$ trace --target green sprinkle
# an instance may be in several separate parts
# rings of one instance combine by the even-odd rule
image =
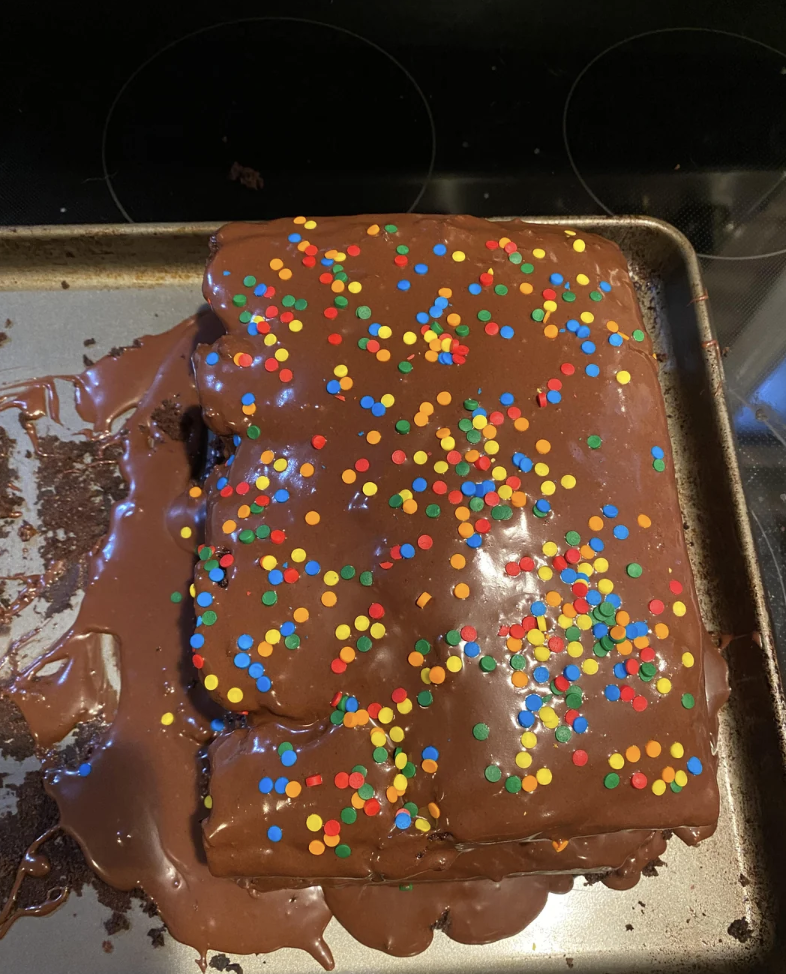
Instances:
[[[566,631],[566,638],[570,641],[580,641],[582,632],[577,626],[570,626]]]
[[[295,310],[300,311],[305,310],[308,306],[308,300],[304,298],[300,298],[295,300],[294,306]]]
[[[450,646],[454,646],[458,645],[461,640],[461,636],[459,630],[452,629],[447,632],[445,636],[446,641]]]
[[[632,337],[636,342],[640,342],[644,341],[645,336],[644,332],[640,329],[635,329],[632,333]]]
[[[579,533],[575,531],[568,531],[565,536],[566,542],[572,547],[577,547],[581,542],[581,537]]]
[[[485,506],[483,499],[479,497],[472,497],[469,501],[469,505],[470,509],[474,512],[478,512],[482,511]]]
[[[365,305],[360,305],[362,306],[358,306],[355,313],[358,318],[365,320],[371,317],[371,308]]]
[[[330,715],[330,722],[335,725],[343,724],[343,711],[336,709]]]
[[[503,296],[507,294],[508,290],[507,286],[501,284],[497,284],[494,288],[494,292],[498,295]]]
[[[299,648],[301,640],[299,635],[296,634],[292,634],[284,638],[284,644],[287,649],[293,650]]]
[[[399,494],[393,494],[389,500],[389,506],[392,508],[400,508],[403,504],[403,497]]]
[[[515,794],[521,791],[522,786],[521,779],[516,776],[509,776],[505,782],[505,789],[508,793]]]
[[[597,302],[601,301],[604,298],[600,292],[594,290],[589,293],[590,300]]]
[[[642,574],[643,570],[641,565],[637,563],[633,562],[626,566],[626,571],[629,576],[633,578],[639,578]]]
[[[593,654],[599,657],[604,657],[608,654],[609,650],[604,647],[601,642],[596,642],[593,646]]]
[[[682,705],[685,709],[692,709],[695,705],[695,700],[692,694],[688,693],[683,694],[681,699]],[[203,618],[204,621],[204,615]]]
[[[359,797],[365,800],[368,800],[372,798],[374,794],[374,790],[373,786],[369,783],[364,783],[358,790]]]
[[[250,529],[244,529],[239,533],[238,538],[242,543],[247,544],[252,543],[255,539],[255,533]]]
[[[386,748],[380,746],[375,748],[372,753],[373,760],[378,764],[385,763],[388,759],[388,753]]]
[[[562,291],[562,300],[566,302],[571,303],[576,300],[576,296],[575,292],[571,291]]]
[[[417,771],[416,766],[409,760],[405,765],[402,770],[402,774],[408,778],[412,778],[416,775]]]
[[[401,255],[405,255],[409,253],[409,247],[405,245],[401,244],[396,247],[396,252]]]
[[[477,400],[473,399],[466,399],[463,404],[464,408],[468,411],[473,412],[478,408],[479,404]]]
[[[485,672],[492,672],[496,667],[496,661],[491,655],[486,655],[481,658],[479,664],[480,668]]]
[[[525,274],[531,274],[534,270],[534,265],[526,262],[521,265],[521,272]]]
[[[431,329],[436,335],[440,335],[444,333],[444,328],[436,321],[432,321],[431,325]]]
[[[240,313],[239,317],[239,321],[244,324],[250,323],[252,317],[250,311],[245,310]]]
[[[213,570],[219,567],[219,563],[217,559],[212,559],[204,563],[203,568],[208,572]]]
[[[455,470],[457,475],[463,477],[467,475],[470,471],[470,466],[468,462],[463,460],[456,465]]]
[[[440,506],[436,504],[429,504],[426,508],[425,514],[430,518],[436,518],[440,516],[441,512]]]
[[[555,729],[555,738],[560,743],[568,743],[572,736],[571,727],[562,725]]]
[[[670,783],[670,787],[673,793],[678,793],[682,791],[682,786],[678,785],[675,780]]]
[[[494,520],[502,521],[510,519],[513,514],[512,508],[504,504],[500,504],[493,507],[491,513]]]
[[[523,258],[522,258],[521,254],[515,251],[508,255],[508,261],[515,265],[520,264]]]
[[[334,272],[335,279],[339,280],[344,283],[348,282],[349,279],[347,274],[343,271],[343,267],[338,267],[340,268],[336,268]],[[335,271],[340,271],[336,273]]]
[[[354,766],[351,770],[351,772],[357,772],[366,777],[368,774],[368,769],[364,766],[360,764]]]
[[[294,306],[295,302],[295,297],[292,295],[284,295],[281,301],[283,306],[288,308]]]
[[[366,350],[368,343],[371,340],[366,336],[360,338],[357,342],[358,347],[362,350]]]
[[[348,858],[351,854],[351,849],[349,845],[342,843],[335,847],[335,854],[340,858]]]
[[[535,308],[531,313],[531,317],[533,321],[539,322],[543,321],[545,316],[545,311],[540,308]]]
[[[484,309],[477,312],[477,317],[481,322],[486,322],[490,321],[492,316],[490,311]]]
[[[211,558],[211,552],[208,546],[204,546],[200,551],[198,556],[201,561],[206,561]]]
[[[395,427],[396,431],[401,434],[406,434],[410,432],[411,426],[410,422],[402,419],[396,422]]]
[[[265,524],[261,524],[255,529],[255,533],[256,537],[260,540],[264,540],[268,538],[271,533],[271,529],[269,525]]]
[[[247,430],[247,437],[253,440],[258,439],[261,434],[261,428],[255,425],[250,425]]]
[[[420,706],[425,707],[430,706],[433,702],[433,696],[431,692],[427,690],[423,690],[417,694],[417,701]]]
[[[384,224],[384,230],[389,233],[396,233],[398,230],[397,226],[393,224]]]
[[[373,575],[371,571],[365,571],[360,574],[359,579],[361,584],[367,587],[372,585],[373,581]]]
[[[431,648],[431,644],[425,639],[421,638],[416,641],[414,646],[415,650],[422,655],[426,655],[430,652]]]
[[[261,601],[264,605],[269,606],[275,605],[277,602],[277,593],[273,591],[265,591],[261,597]]]
[[[277,751],[279,756],[288,751],[293,751],[294,747],[291,742],[285,741],[278,746]]]
[[[481,432],[473,427],[473,428],[466,433],[466,438],[469,443],[474,444],[479,443],[482,438]]]
[[[458,425],[459,430],[466,433],[473,429],[473,425],[472,420],[465,417],[459,420]]]
[[[241,294],[237,294],[232,297],[233,304],[237,307],[242,307],[246,305],[247,301],[247,297]]]
[[[413,366],[411,362],[405,361],[401,361],[398,365],[398,370],[403,374],[409,374],[413,370]]]
[[[606,788],[610,790],[616,788],[620,782],[620,778],[618,774],[611,772],[604,777],[603,781]]]
[[[264,507],[261,506],[254,502],[250,505],[249,505],[251,513],[258,514],[264,512]]]
[[[354,824],[357,819],[357,811],[352,807],[344,807],[340,813],[340,817],[343,823],[348,824]]]
[[[491,782],[498,782],[501,778],[502,773],[499,767],[495,765],[490,765],[485,768],[484,774],[487,780]]]
[[[663,459],[658,458],[654,460],[652,465],[654,469],[658,472],[664,472],[666,464]]]
[[[544,512],[539,510],[535,505],[533,505],[532,512],[535,516],[541,519],[546,518],[549,512]]]
[[[337,263],[331,266],[331,271],[335,277],[339,272],[345,270],[343,264]]]
[[[516,670],[522,670],[526,668],[526,657],[519,653],[515,653],[510,657],[509,661],[512,668]]]
[[[470,329],[468,325],[464,324],[460,324],[455,328],[455,332],[457,336],[462,337],[467,337],[470,333]]]
[[[481,722],[474,725],[472,729],[472,733],[475,739],[480,741],[484,741],[489,737],[490,729],[487,724]]]
[[[254,287],[256,284],[256,278],[252,275],[246,275],[243,280],[243,285],[246,287]]]
[[[412,891],[414,887],[413,888],[413,884],[409,883],[411,884],[401,884],[399,887],[399,891]]]
[[[348,299],[342,295],[337,295],[334,299],[334,305],[338,308],[342,309],[347,307],[349,303]]]
[[[178,592],[172,592],[170,596],[170,601],[176,604],[182,602],[183,597],[182,593]]]
[[[359,636],[356,642],[356,647],[359,652],[368,652],[373,647],[373,643],[370,637],[366,636]]]
[[[350,565],[346,565],[341,568],[340,573],[341,578],[346,580],[352,579],[356,573],[356,569]]]
[[[212,610],[208,610],[202,614],[202,623],[207,626],[213,626],[217,620],[217,614]]]
[[[587,438],[587,444],[589,448],[594,450],[600,448],[602,441],[601,437],[593,434]]]
[[[580,689],[576,687],[572,687],[566,694],[565,699],[566,706],[570,709],[578,709],[581,707],[583,700],[583,695]]]

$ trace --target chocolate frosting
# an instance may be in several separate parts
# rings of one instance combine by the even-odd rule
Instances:
[[[520,619],[541,583],[514,578],[515,590],[496,571],[508,556],[539,555],[543,540],[558,530],[531,515],[532,496],[517,520],[495,523],[481,552],[493,554],[485,568],[469,557],[461,578],[487,592],[459,611],[446,580],[445,551],[459,550],[450,507],[428,528],[435,544],[407,564],[380,569],[393,547],[424,531],[388,510],[389,454],[398,443],[384,416],[372,428],[384,429],[376,505],[358,535],[346,519],[349,493],[325,473],[343,470],[351,426],[321,385],[334,360],[318,338],[341,331],[351,375],[367,375],[369,394],[383,395],[369,355],[347,340],[358,322],[327,325],[310,340],[317,354],[300,357],[292,389],[312,389],[312,411],[269,392],[252,366],[258,405],[265,408],[265,441],[302,462],[318,416],[327,441],[322,454],[317,495],[323,518],[307,544],[326,568],[351,563],[374,572],[369,588],[342,581],[337,588],[342,620],[366,611],[371,600],[385,604],[387,635],[340,676],[331,670],[337,614],[312,614],[308,642],[295,652],[278,649],[268,660],[276,689],[236,705],[225,699],[223,678],[216,697],[231,710],[248,710],[249,728],[217,733],[210,721],[230,721],[195,680],[187,646],[195,624],[188,600],[171,602],[170,593],[187,593],[203,522],[205,495],[194,488],[204,452],[190,358],[195,345],[214,342],[221,330],[213,315],[201,315],[72,377],[80,414],[96,435],[109,438],[113,419],[132,409],[119,435],[129,495],[114,508],[109,534],[91,559],[90,581],[73,630],[4,688],[23,708],[44,759],[47,787],[60,806],[63,827],[78,840],[96,873],[119,889],[141,886],[153,897],[172,934],[205,955],[208,948],[243,953],[301,946],[328,968],[333,962],[322,935],[331,913],[363,943],[402,956],[426,949],[436,928],[464,943],[483,943],[518,932],[540,911],[549,891],[565,892],[575,872],[605,868],[604,883],[622,888],[635,882],[643,865],[663,851],[662,826],[678,824],[680,837],[690,842],[710,832],[716,819],[713,746],[717,711],[727,694],[722,660],[703,635],[693,593],[670,470],[655,482],[638,452],[652,440],[669,450],[652,359],[637,351],[632,368],[637,419],[649,412],[652,435],[621,425],[619,397],[582,385],[580,414],[547,407],[537,415],[538,433],[553,441],[549,462],[560,477],[569,457],[583,491],[571,495],[570,511],[583,538],[588,512],[597,508],[599,485],[622,480],[628,499],[613,496],[627,525],[634,523],[626,503],[645,500],[653,523],[647,543],[637,542],[637,556],[658,595],[670,566],[684,586],[685,617],[669,620],[672,636],[658,651],[674,684],[671,699],[690,689],[697,697],[689,721],[642,686],[651,706],[636,718],[636,741],[678,739],[704,762],[704,772],[678,795],[598,790],[606,755],[635,741],[624,738],[631,715],[585,690],[589,730],[580,743],[592,756],[579,783],[560,759],[550,760],[554,781],[530,794],[490,796],[471,746],[491,747],[483,761],[508,760],[518,732],[508,712],[517,695],[506,677],[484,684],[477,666],[464,666],[475,686],[451,695],[449,682],[434,686],[435,706],[395,718],[413,738],[454,726],[468,760],[451,765],[451,740],[441,745],[437,789],[417,798],[437,798],[443,811],[429,839],[414,841],[381,825],[385,817],[362,816],[350,859],[308,855],[305,872],[287,872],[301,854],[304,796],[270,803],[243,762],[270,759],[273,742],[313,738],[314,758],[327,773],[320,798],[334,789],[330,772],[362,761],[373,778],[366,729],[328,725],[331,695],[343,688],[367,707],[394,678],[411,693],[421,688],[401,666],[412,646],[411,591],[430,586],[429,632],[438,634],[473,618],[501,672],[507,653],[494,643],[496,627]],[[504,364],[476,346],[461,367],[436,365],[414,396],[396,387],[396,419],[438,391],[467,382],[492,394],[503,391]],[[235,403],[240,388],[231,368],[203,371],[209,348],[199,347],[200,390],[211,424],[221,435],[247,430]],[[257,581],[252,615],[234,595],[261,570],[240,558],[247,547],[223,539],[236,555],[235,584],[225,590],[238,616],[223,634],[226,657],[206,651],[202,675],[231,673],[230,641],[259,610]],[[284,225],[222,230],[208,280],[211,288],[230,242],[289,255]],[[35,444],[35,417],[58,414],[54,382],[44,379],[10,390],[0,407],[20,409]],[[606,242],[586,236],[587,249],[613,286],[614,315],[638,314],[618,253]],[[542,386],[565,356],[548,356],[563,337],[515,363],[517,404],[536,426],[523,384]],[[587,457],[567,446],[584,414],[607,443],[616,429],[628,460],[603,452],[602,475],[592,474]],[[467,254],[475,247],[481,221],[395,218],[408,233],[465,242]],[[103,720],[105,728],[77,773],[52,745],[83,719]],[[211,744],[213,812],[204,827],[211,869],[249,878],[237,883],[209,872],[201,843],[204,748]],[[190,436],[171,438],[153,416],[163,401],[173,401],[195,417]],[[368,244],[362,220],[327,222],[324,247]],[[250,347],[217,289],[213,302],[231,333],[217,345],[222,351]],[[244,439],[229,473],[256,471],[263,442]],[[285,829],[274,863],[264,852],[260,824],[273,814]],[[99,647],[110,639],[122,672],[119,697],[110,686]],[[419,874],[411,889],[350,881],[357,860],[363,879]],[[214,535],[223,513],[216,483],[225,470],[211,474],[208,526]],[[531,236],[555,254],[560,233],[517,226],[516,240]],[[324,881],[346,883],[341,888],[284,888],[314,881],[319,862],[333,860]],[[47,870],[39,838],[19,872]],[[625,606],[640,600],[632,580],[613,574]],[[465,735],[477,719],[487,721],[493,733],[485,743]],[[68,893],[58,888],[37,912],[52,912]],[[298,492],[292,489],[291,524],[303,522]],[[687,646],[697,659],[690,673],[676,664]],[[0,917],[2,935],[15,917],[12,898]],[[444,662],[452,652],[434,637],[433,658]],[[578,258],[560,253],[560,265],[575,275]],[[62,664],[55,676],[41,674],[47,661]],[[297,771],[306,771],[306,747],[298,755]],[[370,251],[369,268],[381,266],[382,256]],[[401,471],[390,493],[408,483]],[[424,869],[412,864],[425,848]],[[511,817],[506,799],[520,811]]]

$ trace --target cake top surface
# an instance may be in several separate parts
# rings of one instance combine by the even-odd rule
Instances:
[[[623,829],[712,826],[718,814],[711,712],[705,690],[705,661],[714,654],[701,624],[683,533],[657,366],[622,254],[609,240],[569,229],[456,217],[395,216],[229,225],[217,235],[204,290],[228,334],[196,355],[197,383],[206,419],[231,445],[231,454],[209,480],[206,538],[195,577],[196,628],[191,643],[204,686],[228,709],[248,713],[252,728],[221,737],[212,747],[212,812],[204,830],[208,851],[229,848],[234,874],[366,877],[442,865],[464,844],[544,837],[557,841]]]

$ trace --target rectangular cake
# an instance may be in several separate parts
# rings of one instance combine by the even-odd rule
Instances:
[[[207,691],[226,708],[247,715],[244,726],[220,735],[210,748],[212,810],[202,831],[210,869],[216,874],[258,881],[377,882],[535,871],[616,869],[652,831],[678,828],[686,839],[710,835],[718,818],[715,747],[716,716],[725,683],[720,658],[703,629],[686,549],[657,365],[622,254],[613,242],[577,230],[471,218],[403,215],[230,224],[215,235],[204,294],[228,333],[195,356],[199,395],[207,421],[225,445],[225,458],[209,477],[205,539],[195,577],[194,662]]]

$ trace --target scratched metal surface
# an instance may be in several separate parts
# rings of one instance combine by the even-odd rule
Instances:
[[[784,706],[774,649],[725,400],[722,360],[713,336],[696,259],[683,236],[655,219],[617,218],[543,219],[596,231],[618,240],[630,262],[648,327],[660,356],[684,520],[707,628],[737,637],[728,647],[733,699],[721,716],[721,815],[717,835],[694,850],[673,839],[658,878],[644,879],[630,891],[618,893],[579,878],[568,896],[552,896],[540,917],[520,935],[482,948],[459,945],[438,932],[430,949],[416,958],[398,960],[360,946],[333,921],[327,932],[339,972],[501,971],[534,965],[538,971],[651,971],[776,970],[784,947],[782,876],[786,875],[786,832],[781,825],[786,793],[784,778]],[[145,333],[163,331],[201,305],[200,283],[209,226],[65,227],[0,230],[0,323],[11,318],[10,339],[0,350],[0,385],[36,375],[80,371],[85,338],[97,339],[89,354],[94,358]],[[146,931],[154,924],[139,912],[131,912],[132,928],[113,937],[114,952],[106,955],[101,948],[107,911],[89,890],[45,920],[22,920],[0,944],[0,968],[17,972],[81,970],[84,974],[178,974],[193,971],[194,952],[168,938],[165,948],[152,950]],[[265,957],[238,958],[246,974],[317,970],[317,964],[301,951],[283,950]],[[12,412],[0,416],[19,443],[16,459],[30,509],[25,514],[35,524],[34,461],[23,456],[27,445]],[[12,548],[14,533],[0,544],[4,568],[37,570],[35,546]],[[746,917],[753,935],[743,944],[727,933],[731,921]],[[48,621],[44,637],[52,638],[69,625],[70,615]],[[35,761],[0,764],[15,782]],[[40,621],[41,609],[34,604],[18,620],[22,630]],[[7,790],[0,815],[13,813]],[[64,422],[76,419],[66,408]]]

